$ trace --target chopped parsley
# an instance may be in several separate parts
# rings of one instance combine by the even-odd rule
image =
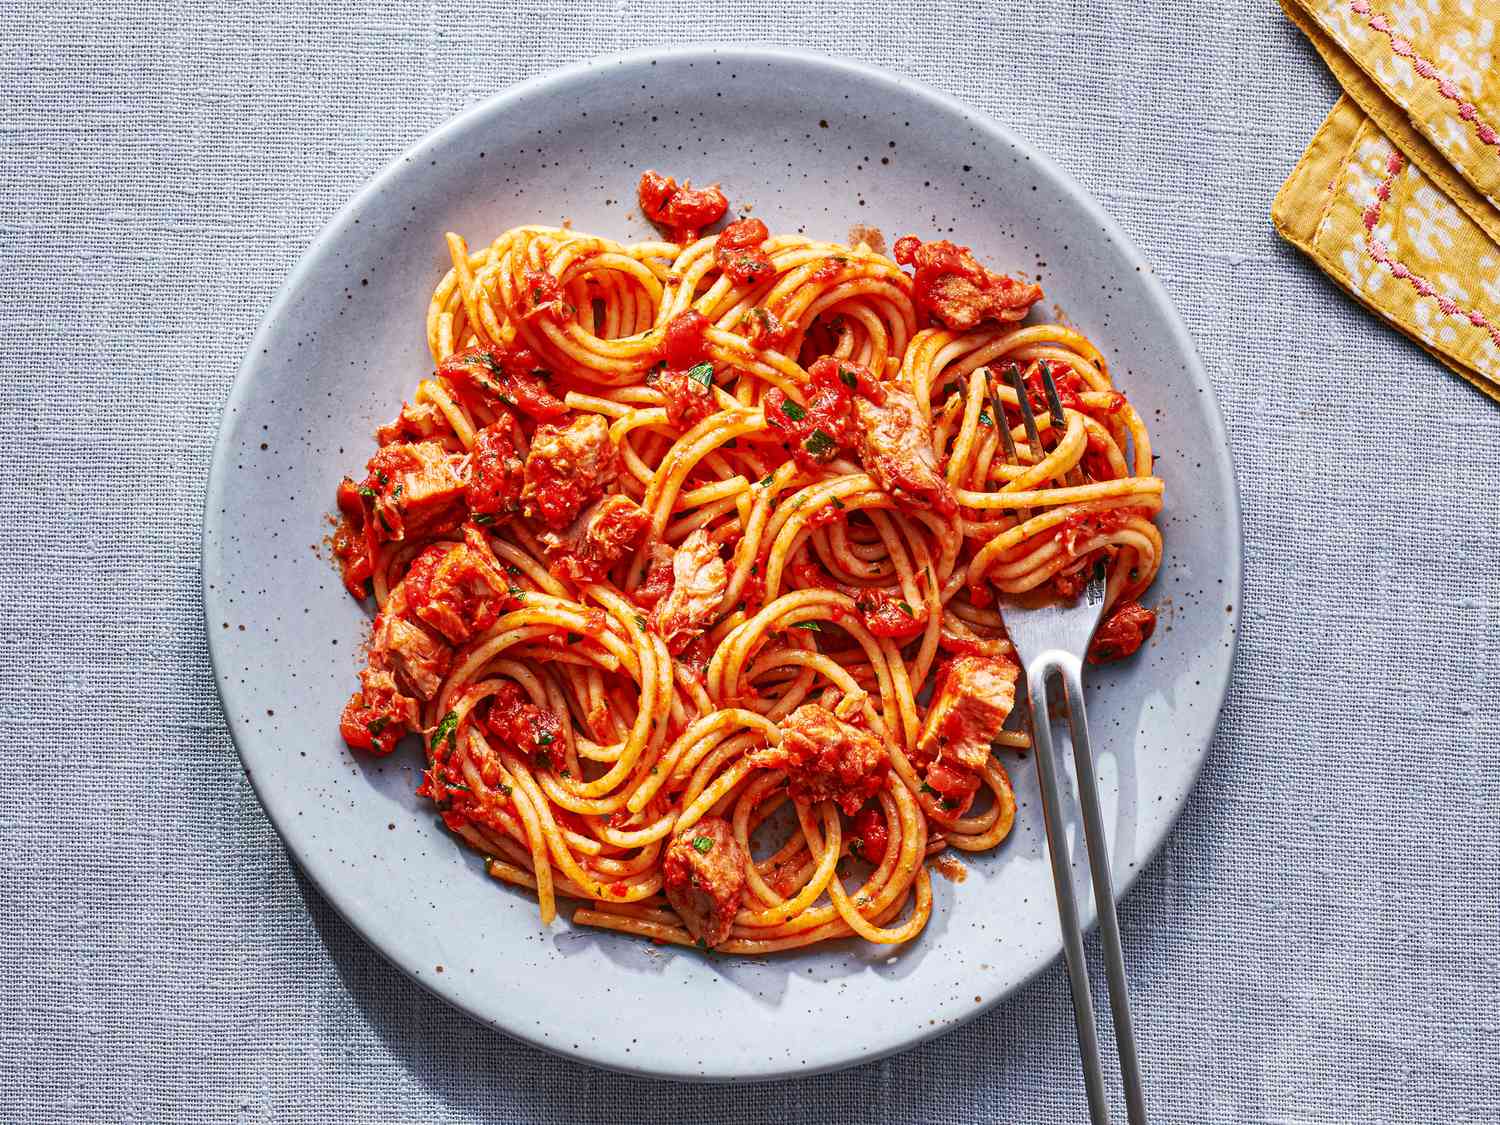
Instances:
[[[471,517],[474,523],[481,526],[488,526],[494,522],[494,516],[490,514],[482,513]]]
[[[513,576],[519,576],[522,572],[520,567],[512,563],[508,563],[505,567],[507,573]]]
[[[357,492],[363,497],[372,499],[376,498],[377,494],[373,489],[366,485],[359,485]]]
[[[849,843],[848,847],[850,854],[858,858],[863,858],[863,853],[864,841],[862,837],[855,837]]]
[[[552,744],[554,740],[554,736],[549,732],[544,731],[536,735],[535,741],[538,746],[548,746]]]
[[[507,586],[507,592],[511,597],[520,599],[524,597],[524,589],[513,584]]]
[[[858,385],[858,377],[853,371],[843,365],[839,365],[839,377],[841,382],[847,387],[852,390],[856,389]]]
[[[758,482],[763,487],[769,487],[773,482],[774,474],[768,474]]]
[[[790,628],[800,629],[810,631],[821,632],[821,628],[818,622],[810,620],[793,624]]]
[[[938,792],[927,783],[924,781],[919,788],[919,792],[927,795],[938,796]]]
[[[367,724],[367,731],[374,737],[378,737],[388,725],[390,721],[388,716],[382,716],[373,720]]]
[[[710,837],[701,835],[695,837],[692,842],[693,848],[701,854],[706,854],[711,851],[714,845],[714,840]]]
[[[634,614],[633,616],[636,623],[641,629],[645,630],[647,627],[647,620],[640,614]]]
[[[706,389],[711,389],[714,384],[714,369],[711,363],[704,362],[691,367],[686,373],[688,378],[700,384]]]
[[[834,508],[841,510],[845,508],[845,504],[836,496],[831,498],[831,502]]]
[[[780,409],[788,418],[794,421],[799,421],[806,417],[806,409],[794,400],[788,398],[782,402]]]
[[[581,634],[574,632],[569,632],[566,636],[566,641],[569,645],[576,644],[582,639]]]
[[[914,618],[915,614],[910,604],[903,600],[897,603],[900,609],[908,616]]]
[[[503,782],[498,785],[498,791],[507,797],[511,796],[513,792],[512,786]]]
[[[821,457],[831,453],[837,448],[833,437],[821,428],[816,428],[804,442],[804,447],[809,454]]]
[[[990,415],[985,411],[981,410],[978,416],[978,421],[980,425],[989,426],[993,424]]]
[[[442,719],[433,734],[431,744],[435,752],[445,738],[448,742],[450,750],[456,746],[456,730],[458,719],[456,711],[450,711]]]

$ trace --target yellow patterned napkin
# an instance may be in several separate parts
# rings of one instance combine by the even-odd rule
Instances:
[[[1386,0],[1281,0],[1288,16],[1307,34],[1345,90],[1277,197],[1272,212],[1277,229],[1362,302],[1402,330],[1489,396],[1500,402],[1500,53],[1500,0],[1411,0],[1387,5]]]

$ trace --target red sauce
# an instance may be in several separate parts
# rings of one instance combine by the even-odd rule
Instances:
[[[926,773],[925,784],[935,795],[933,816],[938,819],[952,820],[962,816],[972,802],[974,794],[980,786],[980,778],[969,769],[939,758],[929,766]]]
[[[367,596],[365,582],[372,576],[373,568],[365,528],[366,513],[363,500],[354,481],[346,476],[341,482],[336,493],[336,504],[341,514],[332,539],[332,552],[338,560],[343,581],[351,595],[361,600]]]
[[[1057,390],[1060,404],[1068,409],[1079,410],[1082,405],[1078,395],[1090,389],[1087,384],[1069,365],[1043,360],[1036,365],[1026,380],[1030,401],[1036,413],[1048,412],[1049,406],[1042,378],[1042,368],[1046,367],[1050,372]]]
[[[752,347],[762,351],[768,348],[780,351],[784,349],[794,334],[794,326],[787,326],[772,310],[756,305],[742,319],[741,324],[748,323],[750,331],[747,338]]]
[[[507,414],[495,423],[478,431],[472,451],[470,475],[467,487],[467,498],[471,513],[476,515],[503,516],[519,511],[524,472],[524,464],[513,437],[514,420]]]
[[[674,178],[649,170],[642,174],[638,187],[638,200],[642,211],[649,220],[663,230],[673,241],[684,243],[694,241],[700,230],[722,219],[728,208],[728,200],[717,185],[695,190],[686,181],[680,188]]]
[[[1090,663],[1100,664],[1124,659],[1136,652],[1153,633],[1157,620],[1155,612],[1140,605],[1137,600],[1119,604],[1096,632],[1087,654]]]
[[[557,715],[536,706],[514,682],[504,680],[490,702],[482,719],[483,725],[507,747],[527,756],[535,755],[539,750],[558,755],[559,761],[563,747],[561,723]]]
[[[523,274],[522,297],[523,319],[545,316],[558,323],[562,323],[575,314],[576,310],[565,298],[559,280],[548,271],[529,269]]]
[[[808,277],[808,282],[816,284],[835,280],[843,275],[848,265],[848,259],[838,256],[824,259]]]
[[[466,406],[483,405],[493,410],[500,404],[515,407],[528,416],[541,421],[551,421],[568,413],[565,404],[548,390],[545,381],[550,374],[540,363],[535,353],[525,348],[498,348],[476,347],[455,353],[444,360],[435,373],[447,382]]]
[[[406,724],[410,701],[398,702],[403,698],[394,690],[372,690],[369,683],[352,697],[341,712],[339,731],[348,746],[378,754],[390,754],[399,738],[409,730]]]
[[[764,408],[768,426],[783,436],[783,445],[804,468],[815,469],[857,445],[857,431],[854,420],[853,394],[857,391],[876,401],[881,392],[871,373],[860,365],[824,356],[809,366],[805,407],[792,400],[778,388],[771,388],[764,398]]]
[[[913,606],[885,591],[877,590],[864,590],[857,596],[856,603],[862,621],[868,631],[877,636],[891,638],[907,638],[922,632],[926,628],[927,618],[925,607]]]
[[[989,271],[976,260],[969,249],[945,240],[924,243],[913,236],[904,236],[894,244],[894,257],[899,264],[913,266],[914,302],[950,329],[966,330],[989,318],[1016,319],[1043,296],[1041,287]]]
[[[670,369],[686,369],[708,358],[706,334],[712,322],[695,310],[689,309],[674,317],[668,323],[664,333],[662,356]]]
[[[889,841],[889,831],[881,808],[877,805],[869,805],[859,811],[854,820],[852,828],[853,837],[849,850],[874,865],[879,865],[884,858]]]
[[[747,218],[728,225],[718,237],[715,247],[715,262],[721,272],[736,284],[747,284],[772,277],[774,270],[770,257],[761,247],[770,235],[766,225],[759,219]]]

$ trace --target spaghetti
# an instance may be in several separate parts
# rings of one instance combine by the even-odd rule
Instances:
[[[341,483],[335,549],[350,593],[378,604],[367,664],[339,725],[349,746],[385,754],[409,731],[424,735],[428,761],[420,789],[497,879],[533,891],[548,924],[561,897],[580,902],[573,921],[666,941],[754,955],[854,935],[875,943],[904,943],[922,931],[933,905],[928,856],[992,849],[1009,834],[1017,808],[1002,757],[1030,746],[1026,731],[1007,729],[1019,673],[995,603],[995,591],[1050,590],[1073,597],[1095,557],[1109,562],[1108,610],[1090,659],[1119,659],[1148,637],[1155,618],[1136,601],[1158,572],[1162,543],[1152,519],[1163,501],[1146,430],[1091,341],[1066,325],[1022,323],[1042,289],[984,269],[964,247],[903,237],[888,258],[873,233],[848,246],[771,233],[748,217],[700,238],[727,211],[724,195],[647,172],[639,195],[666,238],[630,244],[544,225],[515,227],[476,251],[449,233],[452,268],[433,292],[425,328],[436,369],[387,427],[363,480]],[[1029,443],[1014,388],[997,378],[1000,418],[986,392],[988,370],[1015,365],[1036,405],[1038,432]],[[1041,401],[1044,369],[1060,390],[1061,418]]]

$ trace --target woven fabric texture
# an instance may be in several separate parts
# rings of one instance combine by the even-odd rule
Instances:
[[[1151,259],[1192,329],[1227,416],[1246,508],[1246,611],[1234,686],[1207,766],[1178,830],[1123,905],[1122,920],[1154,1121],[1492,1124],[1500,1113],[1500,411],[1345,296],[1271,229],[1270,201],[1337,93],[1312,49],[1273,5],[1076,3],[729,3],[709,8],[630,0],[506,3],[116,4],[0,5],[0,561],[4,768],[0,773],[0,1120],[19,1122],[913,1122],[1080,1122],[1087,1120],[1063,972],[1056,966],[990,1015],[906,1055],[834,1075],[746,1088],[691,1088],[604,1073],[518,1045],[432,1000],[364,944],[296,873],[241,773],[219,711],[204,643],[198,575],[202,498],[214,429],[241,354],[280,281],[320,226],[373,173],[438,122],[509,83],[590,54],[643,45],[744,41],[815,47],[902,71],[986,110],[1059,160],[1112,212]]]

